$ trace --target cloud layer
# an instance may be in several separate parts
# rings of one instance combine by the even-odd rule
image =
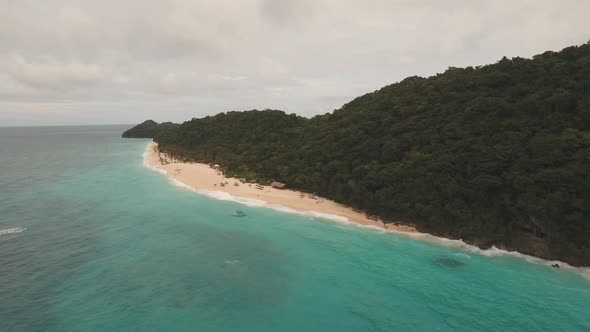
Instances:
[[[295,0],[197,1],[193,0],[65,1],[0,0],[0,125],[116,123],[134,123],[148,118],[178,121],[223,111],[256,108],[278,108],[308,116],[333,110],[354,97],[415,74],[426,76],[442,71],[448,66],[462,66],[494,62],[502,56],[529,56],[548,49],[558,49],[590,40],[590,2],[583,0],[440,1],[382,0],[349,1],[345,0]]]

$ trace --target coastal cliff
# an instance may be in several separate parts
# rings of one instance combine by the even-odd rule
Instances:
[[[274,180],[286,183],[290,188],[316,194],[387,220],[402,220],[414,225],[420,231],[451,238],[458,238],[484,248],[495,246],[545,258],[562,260],[577,266],[590,266],[590,118],[590,44],[565,48],[559,52],[546,52],[530,59],[504,58],[492,65],[462,68],[450,68],[444,73],[427,78],[411,77],[355,99],[331,113],[316,116],[310,119],[274,110],[223,113],[174,125],[143,124],[126,132],[123,137],[153,137],[162,151],[182,160],[219,164],[228,176],[264,183]]]

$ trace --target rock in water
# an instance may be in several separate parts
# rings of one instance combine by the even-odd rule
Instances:
[[[435,261],[437,264],[442,266],[455,268],[460,267],[465,265],[466,264],[462,262],[452,258],[444,257],[440,257],[435,260]]]

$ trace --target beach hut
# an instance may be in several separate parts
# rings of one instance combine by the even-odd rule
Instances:
[[[287,185],[285,184],[280,182],[274,181],[270,185],[274,188],[281,189],[285,189],[283,188]]]

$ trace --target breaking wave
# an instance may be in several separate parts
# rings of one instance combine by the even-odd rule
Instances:
[[[0,230],[0,236],[3,235],[20,233],[26,230],[27,230],[27,228],[17,227],[13,228],[4,229]]]

